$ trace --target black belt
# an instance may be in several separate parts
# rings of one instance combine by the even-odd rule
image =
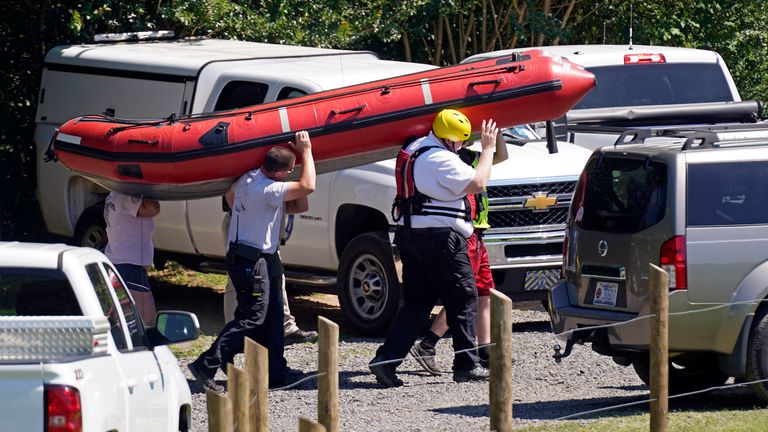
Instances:
[[[270,253],[264,253],[259,249],[255,247],[242,243],[238,243],[230,242],[227,254],[228,259],[233,260],[236,258],[241,258],[246,259],[252,261],[257,261],[262,257],[267,257],[274,254]]]
[[[428,227],[426,228],[412,228],[406,231],[416,234],[432,234],[447,233],[453,231],[453,228],[447,227]]]

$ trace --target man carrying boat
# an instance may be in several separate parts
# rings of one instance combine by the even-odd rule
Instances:
[[[149,283],[147,271],[153,263],[154,253],[153,239],[154,225],[153,218],[160,213],[160,205],[158,201],[129,196],[112,190],[105,200],[104,213],[108,242],[105,250],[105,254],[115,266],[131,293],[143,322],[145,326],[154,326],[156,317],[155,303]]]
[[[481,129],[481,143],[482,151],[474,168],[464,163],[456,153],[471,134],[471,123],[460,111],[446,109],[436,115],[431,134],[406,145],[398,156],[396,175],[398,194],[393,207],[393,217],[398,224],[394,241],[399,250],[403,267],[403,303],[385,342],[378,350],[369,367],[379,383],[386,387],[402,386],[404,382],[395,375],[396,367],[403,361],[419,335],[438,299],[442,299],[447,315],[448,324],[452,331],[454,351],[453,380],[459,382],[488,378],[488,370],[479,365],[475,352],[477,296],[474,274],[468,254],[467,241],[473,231],[471,211],[466,195],[481,193],[489,180],[498,129],[494,120],[483,121]]]
[[[289,150],[280,146],[270,149],[261,168],[245,173],[229,190],[225,196],[232,209],[227,256],[227,272],[233,283],[237,294],[237,306],[234,320],[226,324],[210,348],[188,366],[193,375],[208,390],[219,392],[224,389],[213,380],[216,370],[232,362],[235,355],[243,351],[244,337],[249,337],[268,349],[269,369],[269,386],[273,388],[284,384],[288,367],[284,357],[283,312],[283,300],[280,290],[283,268],[277,251],[280,241],[280,225],[284,212],[295,213],[305,211],[308,205],[306,197],[314,191],[316,177],[309,132],[301,131],[296,133],[295,151],[301,156],[302,170],[297,182],[285,182],[295,166],[295,154]]]
[[[483,193],[467,195],[472,209],[474,232],[468,239],[468,253],[473,267],[478,295],[477,316],[477,331],[478,355],[481,365],[485,367],[489,366],[490,346],[490,290],[495,288],[487,252],[483,239],[483,232],[490,228],[488,217],[488,201],[487,192],[484,188]],[[425,370],[435,376],[442,374],[435,362],[436,350],[435,346],[448,330],[445,307],[440,312],[433,322],[426,336],[411,348],[410,353]],[[501,133],[496,136],[496,144],[493,159],[493,166],[508,159],[506,143]],[[458,153],[460,158],[469,165],[475,167],[479,160],[480,153],[469,148],[466,143]]]

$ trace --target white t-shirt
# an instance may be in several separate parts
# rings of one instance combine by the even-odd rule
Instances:
[[[131,264],[146,267],[152,265],[154,251],[152,237],[154,229],[154,220],[150,217],[138,217],[138,211],[144,199],[126,195],[113,191],[106,197],[104,212],[104,217],[107,227],[108,243],[104,253],[114,264]]]
[[[439,148],[426,151],[416,159],[413,170],[414,180],[417,189],[422,193],[430,197],[432,204],[456,209],[462,211],[466,209],[464,199],[466,195],[464,191],[476,174],[475,170],[460,159],[458,155],[448,150],[431,132],[428,136],[418,139],[406,147],[406,151],[411,154],[423,146],[435,146]],[[427,215],[412,215],[411,220],[412,228],[451,227],[468,239],[474,229],[472,223],[459,217],[454,218],[445,216]],[[398,223],[403,224],[402,218]]]
[[[277,251],[280,239],[280,227],[284,211],[284,200],[288,183],[275,181],[266,177],[259,168],[242,175],[235,185],[232,213],[228,238],[229,242],[240,242],[258,248],[265,253],[273,253]]]

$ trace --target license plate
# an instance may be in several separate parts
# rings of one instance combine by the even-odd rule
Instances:
[[[593,302],[594,305],[610,306],[612,307],[616,306],[619,283],[598,281],[596,287]]]
[[[552,269],[546,270],[538,270],[526,271],[524,287],[524,291],[542,290],[546,290],[555,285],[560,278],[560,270]]]

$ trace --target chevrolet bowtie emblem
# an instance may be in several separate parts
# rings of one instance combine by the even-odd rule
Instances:
[[[528,198],[527,199],[524,205],[525,208],[531,208],[535,211],[539,211],[546,210],[550,207],[554,206],[557,202],[557,197],[555,196],[551,197],[545,194],[538,194]]]

